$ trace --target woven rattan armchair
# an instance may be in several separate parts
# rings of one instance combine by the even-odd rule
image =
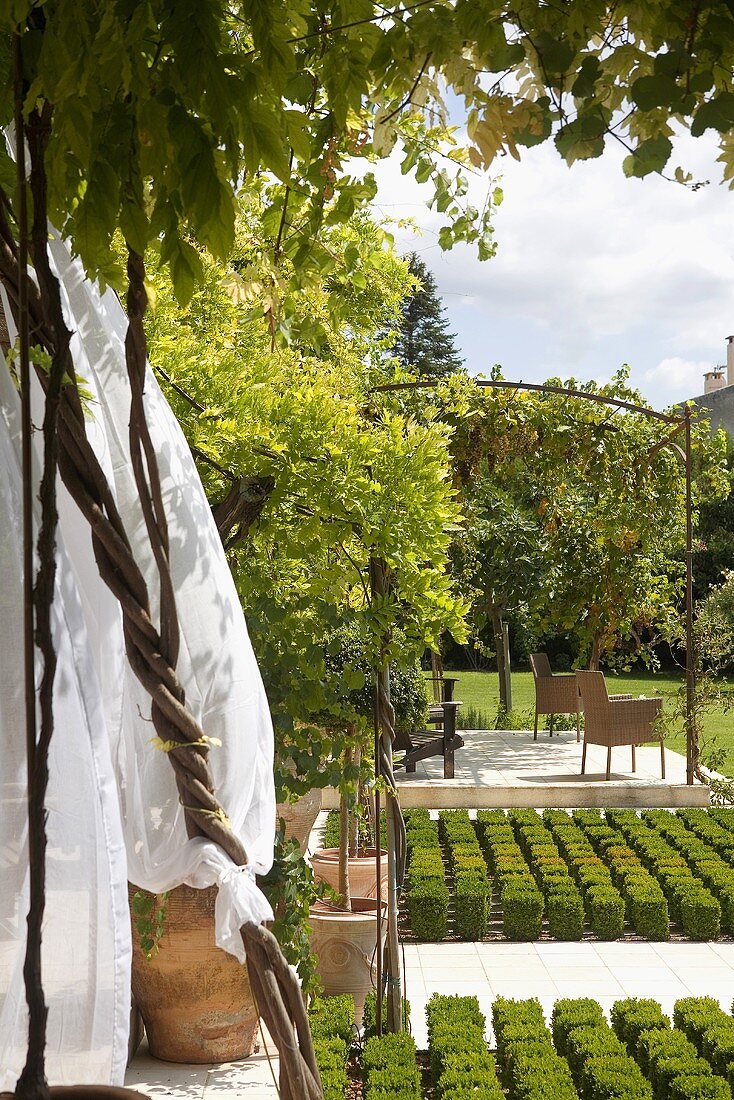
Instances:
[[[537,740],[539,715],[546,714],[551,715],[550,728],[550,737],[553,733],[553,717],[557,714],[574,714],[576,718],[577,741],[580,739],[578,689],[575,674],[553,675],[547,654],[543,653],[530,654],[530,662],[534,678],[536,699],[535,706],[534,740]]]
[[[597,671],[578,671],[576,675],[584,718],[584,737],[581,774],[585,773],[587,743],[607,746],[606,780],[610,779],[612,746],[631,745],[632,772],[636,771],[635,745],[659,739],[661,752],[661,778],[665,779],[665,762],[663,734],[653,730],[653,725],[662,707],[662,698],[635,699],[630,696],[608,696],[604,674]]]

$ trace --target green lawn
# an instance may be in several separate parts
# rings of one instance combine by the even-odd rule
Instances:
[[[498,680],[495,672],[445,671],[445,676],[456,676],[455,697],[463,702],[465,709],[472,707],[486,715],[486,725],[493,728],[498,708]],[[681,687],[684,678],[666,674],[655,674],[644,672],[617,675],[606,674],[610,693],[630,693],[634,695],[659,696],[671,699]],[[707,746],[726,750],[727,758],[721,769],[727,774],[734,775],[734,709],[726,711],[718,708],[706,714],[704,730],[704,756]],[[522,728],[532,728],[534,709],[534,686],[531,672],[520,671],[512,673],[513,710]],[[681,727],[670,731],[667,743],[674,751],[685,752],[685,739]]]

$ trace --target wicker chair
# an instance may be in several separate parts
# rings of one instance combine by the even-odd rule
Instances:
[[[538,715],[545,714],[551,715],[550,728],[550,737],[553,733],[553,717],[557,714],[574,714],[576,718],[577,741],[580,741],[580,732],[578,690],[575,674],[553,675],[547,654],[543,653],[530,654],[530,662],[534,678],[536,699],[535,706],[534,740],[538,738]]]
[[[610,779],[612,746],[631,745],[632,773],[636,770],[635,745],[659,738],[661,753],[661,778],[665,778],[664,743],[662,733],[654,733],[652,726],[662,707],[662,698],[635,699],[628,695],[608,696],[604,674],[597,671],[578,671],[576,675],[580,697],[585,719],[581,774],[585,774],[586,754],[587,743],[607,746],[606,780]]]

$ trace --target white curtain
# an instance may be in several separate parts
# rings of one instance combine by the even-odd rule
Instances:
[[[212,843],[187,838],[172,768],[165,754],[153,748],[150,701],[125,663],[119,606],[99,580],[86,524],[64,490],[60,491],[60,575],[64,601],[56,604],[67,625],[68,647],[60,646],[58,695],[75,683],[77,712],[57,711],[57,731],[52,760],[52,827],[60,830],[58,851],[65,851],[63,837],[74,838],[80,888],[85,900],[71,912],[66,896],[53,908],[53,879],[46,937],[49,982],[58,969],[61,989],[75,988],[75,999],[61,997],[49,1044],[51,1081],[122,1081],[129,988],[129,921],[126,904],[126,881],[157,892],[185,882],[195,886],[220,884],[216,915],[218,944],[244,958],[237,930],[243,921],[268,919],[272,912],[253,879],[271,866],[275,813],[272,730],[266,698],[231,574],[185,439],[150,370],[146,379],[146,412],[158,458],[170,535],[172,568],[181,628],[181,650],[177,668],[189,706],[209,737],[222,742],[209,754],[218,794],[251,860],[248,870],[239,869]],[[18,401],[4,367],[0,404],[4,417],[2,461],[0,600],[13,610],[13,630],[0,632],[0,751],[14,766],[2,772],[0,842],[0,968],[0,1066],[10,1068],[0,1087],[12,1086],[25,1026],[19,967],[26,902],[19,896],[25,869],[20,624],[20,533],[18,449],[10,424]],[[125,315],[114,293],[99,294],[57,239],[51,250],[62,287],[76,370],[94,397],[89,406],[88,435],[107,473],[157,614],[157,575],[134,485],[128,450],[129,391],[124,361]],[[6,474],[12,459],[15,482]]]

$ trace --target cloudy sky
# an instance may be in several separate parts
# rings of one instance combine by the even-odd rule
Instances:
[[[469,371],[484,374],[498,361],[509,379],[541,381],[553,375],[606,381],[623,362],[630,364],[633,382],[656,408],[703,392],[703,371],[725,361],[725,337],[734,331],[734,193],[719,183],[721,172],[713,140],[680,139],[671,165],[680,164],[711,184],[695,192],[658,177],[637,180],[625,179],[621,169],[622,152],[610,147],[603,158],[568,168],[550,145],[525,151],[520,164],[507,157],[496,162],[505,199],[495,218],[497,256],[480,264],[468,245],[444,254],[437,245],[438,216],[426,210],[423,199],[427,191],[400,174],[397,160],[379,166],[379,210],[395,218],[415,217],[422,234],[397,231],[399,250],[416,249],[434,275]],[[486,189],[485,179],[472,183],[481,202]]]

